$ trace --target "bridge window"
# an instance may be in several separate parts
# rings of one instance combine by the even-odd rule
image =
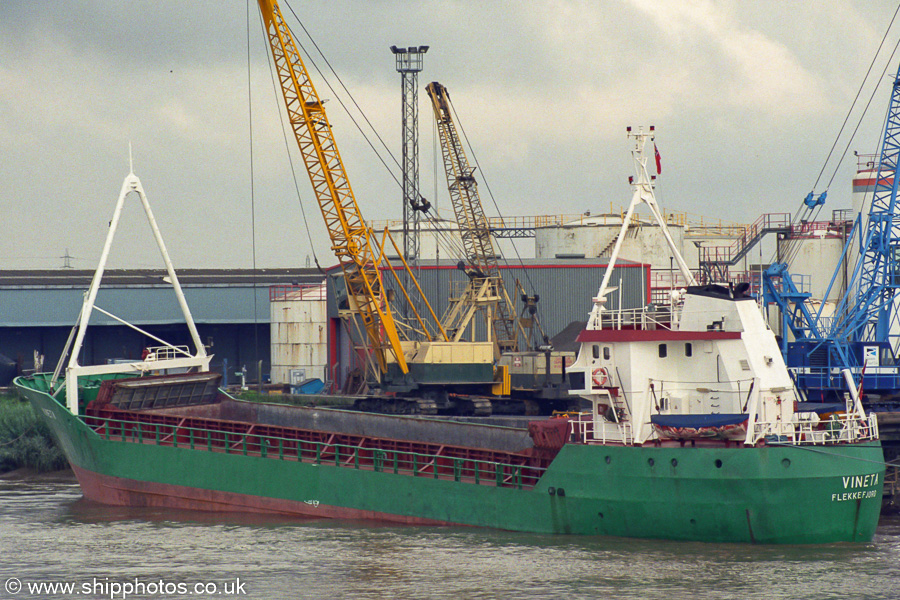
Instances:
[[[685,356],[687,357],[691,357],[692,355],[692,344],[690,343],[685,343]]]
[[[611,352],[609,347],[604,347],[603,350],[603,356],[604,360],[610,360],[611,356]]]
[[[665,358],[667,355],[667,345],[665,344],[659,344],[658,349],[658,354],[660,358]]]
[[[599,359],[600,355],[600,347],[597,345],[592,345],[592,354],[594,359]]]

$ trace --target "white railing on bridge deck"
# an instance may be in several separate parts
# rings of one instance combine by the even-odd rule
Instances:
[[[652,311],[641,308],[614,310],[601,312],[601,328],[606,329],[621,329],[625,328],[646,330],[667,329],[672,329],[672,313],[668,310],[658,310]]]

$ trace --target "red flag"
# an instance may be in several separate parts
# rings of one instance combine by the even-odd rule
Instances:
[[[656,145],[654,144],[655,159],[656,165],[657,174],[661,174],[661,159],[660,154]]]

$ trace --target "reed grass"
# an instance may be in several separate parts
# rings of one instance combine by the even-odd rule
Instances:
[[[39,472],[47,472],[67,468],[68,464],[63,454],[55,444],[49,430],[34,412],[30,404],[11,394],[0,394],[0,474],[21,468],[27,468]]]

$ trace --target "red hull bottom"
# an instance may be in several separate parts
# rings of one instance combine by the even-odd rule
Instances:
[[[166,508],[215,512],[243,512],[286,515],[308,518],[330,518],[352,520],[367,520],[412,525],[445,526],[458,524],[428,519],[283,499],[271,498],[213,490],[201,489],[162,483],[146,482],[104,475],[72,465],[85,498],[104,504],[121,506]]]

